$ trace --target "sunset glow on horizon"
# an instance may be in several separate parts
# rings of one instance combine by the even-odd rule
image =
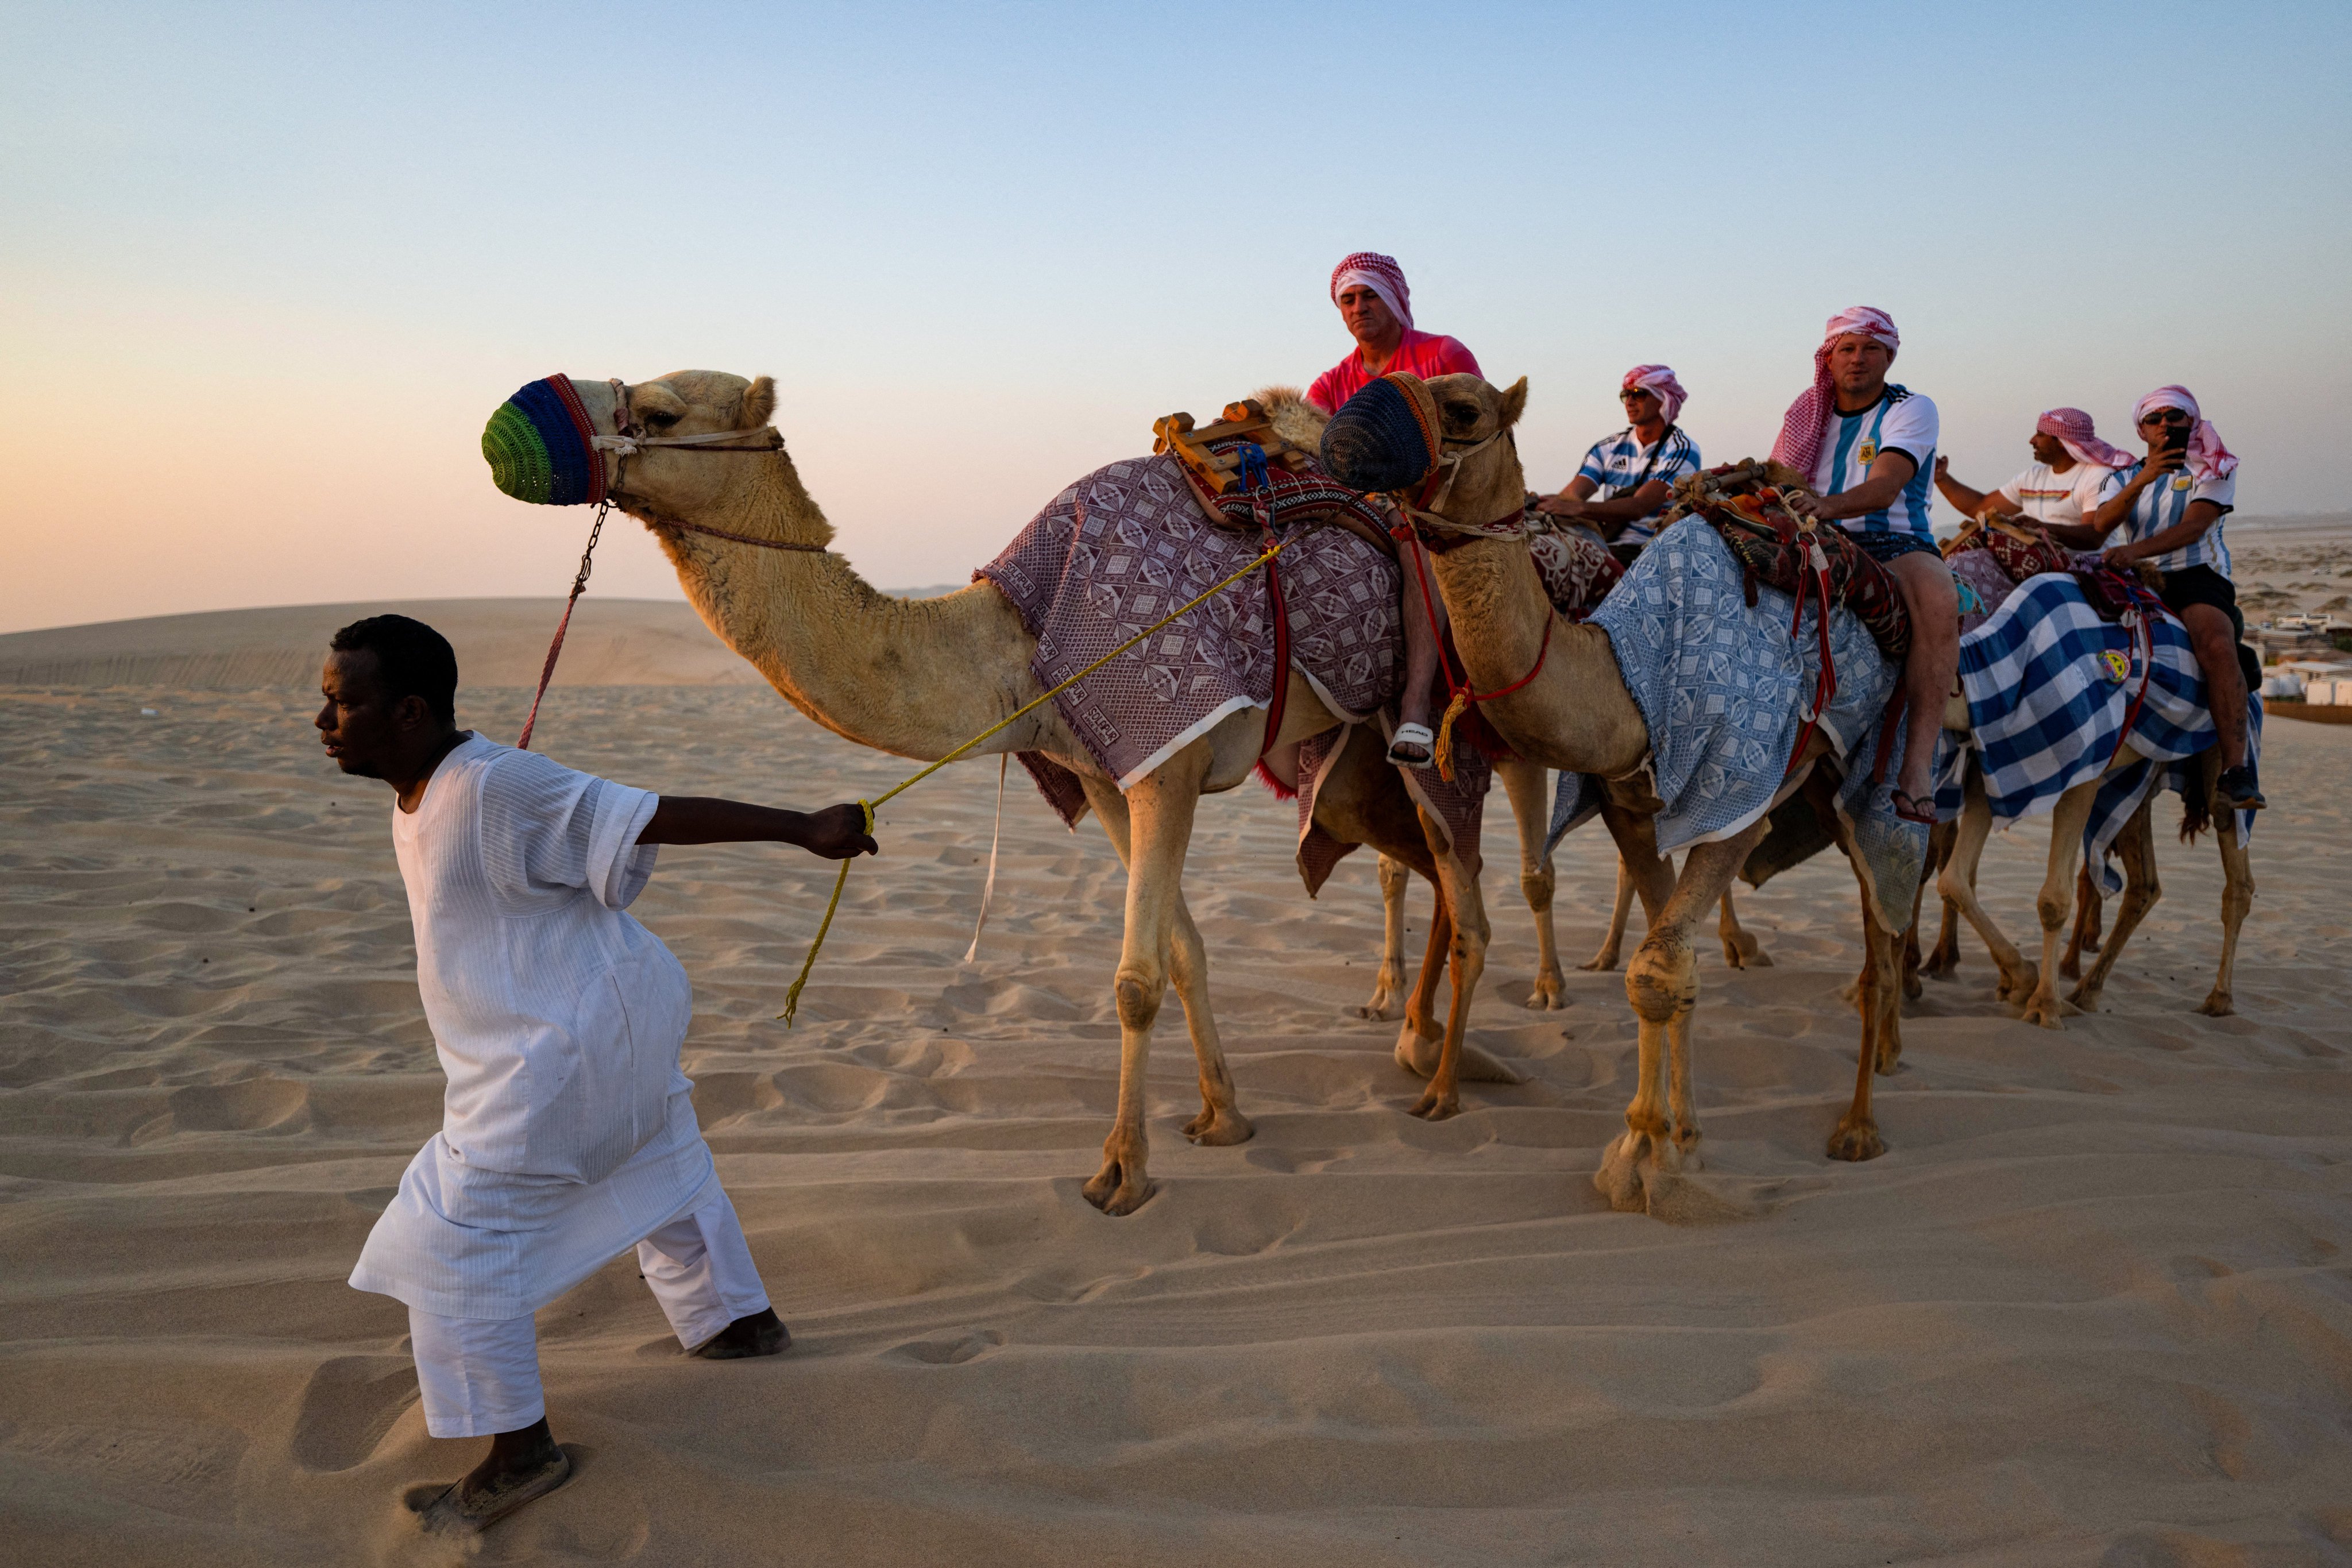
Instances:
[[[1371,247],[1405,266],[1421,327],[1462,338],[1496,381],[1531,378],[1521,446],[1531,483],[1556,489],[1616,416],[1615,378],[1635,362],[1672,363],[1693,395],[1683,423],[1713,462],[1765,451],[1829,313],[1857,301],[1885,307],[1905,339],[1894,377],[1937,400],[1955,473],[1987,488],[2017,470],[2037,411],[2073,404],[2127,446],[2130,401],[2154,384],[2189,384],[2242,459],[2242,513],[2346,510],[2332,464],[2352,391],[2346,12],[2324,5],[2191,6],[1555,8],[1189,8],[1185,14],[1062,6],[339,10],[108,5],[16,12],[0,166],[10,219],[0,252],[1,436],[11,488],[0,631],[261,604],[562,593],[589,514],[520,505],[493,490],[478,446],[484,419],[521,383],[554,371],[635,381],[691,366],[776,377],[779,426],[851,562],[881,587],[961,582],[1072,478],[1148,447],[1154,417],[1314,377],[1349,348],[1324,288],[1341,254]],[[677,597],[675,574],[634,524],[599,555],[595,593]]]

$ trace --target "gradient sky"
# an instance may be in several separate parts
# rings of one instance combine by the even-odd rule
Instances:
[[[1683,422],[1714,461],[1765,450],[1831,311],[1857,301],[1888,309],[1906,337],[1895,377],[1936,398],[1959,476],[1985,488],[2016,470],[2036,411],[2071,403],[2121,438],[2139,392],[2186,383],[2242,458],[2242,510],[2345,510],[2337,467],[2352,387],[2352,8],[2344,5],[437,5],[434,6],[5,5],[0,80],[0,448],[10,570],[0,574],[0,630],[264,604],[563,591],[589,512],[520,505],[493,490],[478,444],[488,414],[520,384],[552,371],[638,380],[688,366],[776,376],[780,426],[849,559],[883,587],[961,581],[1072,478],[1148,447],[1152,418],[1315,375],[1349,348],[1325,289],[1330,265],[1355,247],[1401,258],[1423,327],[1464,338],[1496,379],[1532,378],[1522,446],[1533,484],[1554,489],[1615,418],[1616,377],[1637,361],[1671,363],[1693,394]],[[593,593],[677,596],[674,574],[633,524],[601,550]]]

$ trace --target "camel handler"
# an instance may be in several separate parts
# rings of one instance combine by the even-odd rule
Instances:
[[[1958,645],[1957,592],[1930,529],[1930,475],[1939,432],[1938,414],[1929,399],[1885,379],[1899,345],[1899,333],[1885,312],[1858,305],[1830,319],[1814,357],[1814,382],[1790,404],[1770,458],[1807,475],[1815,496],[1792,497],[1790,509],[1836,522],[1892,574],[1909,613],[1913,637],[1905,673],[1906,742],[1893,808],[1906,821],[1933,825],[1932,769],[1946,698],[1956,676]]]
[[[421,997],[446,1078],[444,1128],[415,1157],[369,1237],[349,1283],[405,1303],[427,1431],[436,1437],[490,1436],[488,1457],[421,1510],[427,1532],[474,1533],[567,1480],[572,1462],[549,1434],[532,1314],[629,1247],[682,1345],[711,1360],[775,1354],[788,1345],[698,1125],[678,1058],[692,1000],[685,972],[659,941],[624,911],[648,880],[658,845],[779,841],[835,859],[876,851],[855,803],[808,815],[718,799],[656,795],[579,773],[455,727],[456,660],[449,644],[430,626],[401,616],[377,616],[347,626],[332,637],[315,727],[343,773],[381,779],[396,792],[392,837],[412,912]]]
[[[2233,509],[2237,462],[2187,388],[2168,384],[2143,397],[2135,408],[2135,423],[2148,449],[2145,458],[2130,459],[2104,481],[2098,505],[2077,529],[2052,528],[2056,542],[2081,550],[2097,548],[2120,526],[2128,542],[2105,550],[2106,561],[2119,567],[2146,563],[2160,574],[2159,596],[2186,626],[2205,681],[2224,767],[2216,784],[2217,796],[2233,810],[2262,809],[2267,805],[2247,763],[2248,704],[2245,668],[2240,658],[2244,623],[2236,598],[2221,519]]]
[[[1409,289],[1397,261],[1386,256],[1361,251],[1345,258],[1332,272],[1328,290],[1357,345],[1348,357],[1313,381],[1307,400],[1327,414],[1334,413],[1370,382],[1393,371],[1425,379],[1454,373],[1483,374],[1472,352],[1453,337],[1418,331],[1413,324]],[[1389,751],[1390,762],[1423,768],[1433,761],[1435,737],[1429,724],[1433,690],[1439,660],[1439,633],[1447,622],[1443,603],[1424,605],[1421,586],[1428,572],[1419,542],[1400,541],[1406,667],[1399,724]]]
[[[1590,448],[1575,478],[1559,493],[1538,503],[1538,511],[1581,521],[1607,544],[1621,562],[1630,564],[1653,536],[1675,481],[1703,466],[1699,449],[1675,424],[1687,395],[1669,366],[1644,363],[1626,372],[1618,395],[1630,423],[1627,428],[1603,438]]]
[[[2079,409],[2061,407],[2042,412],[2029,444],[2034,462],[1992,492],[1979,492],[1950,477],[1948,458],[1937,457],[1934,465],[1934,484],[1947,500],[1969,519],[1982,516],[1988,509],[2002,517],[2029,519],[2042,525],[2078,525],[2097,508],[2099,493],[2109,474],[2134,462],[2130,455],[2096,437],[2093,416]]]

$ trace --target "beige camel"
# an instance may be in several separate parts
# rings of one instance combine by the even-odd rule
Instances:
[[[1992,823],[1980,773],[1972,765],[1955,838],[1937,883],[1946,911],[1938,942],[1921,969],[1926,974],[1949,975],[1958,960],[1956,913],[1983,938],[2000,972],[1998,995],[2021,1004],[2025,1019],[2053,1029],[2070,1014],[2095,1011],[2106,980],[2130,935],[2162,895],[2155,859],[2151,792],[2115,842],[2126,882],[2115,930],[2107,935],[2095,965],[2063,1002],[2056,994],[2056,979],[2078,975],[2080,952],[2092,942],[2099,896],[2084,867],[2078,873],[2081,842],[2100,780],[2087,781],[2061,795],[2053,812],[2047,874],[2035,903],[2042,929],[2042,956],[2038,965],[2023,958],[1983,910],[1975,887],[1979,858]],[[2238,938],[2254,894],[2250,861],[2233,814],[2213,798],[2221,768],[2218,747],[2199,755],[2198,783],[2206,808],[2189,813],[2190,824],[2213,823],[2225,876],[2221,910],[2222,944],[2217,977],[2198,1012],[2219,1017],[2233,1012],[2232,973]],[[2063,960],[2056,951],[2071,909],[2080,911]],[[2109,773],[2140,760],[2128,745]]]
[[[1486,715],[1507,742],[1532,763],[1629,781],[1651,749],[1646,723],[1622,679],[1605,631],[1558,619],[1520,538],[1433,533],[1433,565],[1474,690],[1496,691],[1526,682],[1485,705]],[[1619,1209],[1646,1208],[1658,1181],[1692,1164],[1700,1132],[1694,1108],[1689,1058],[1691,1016],[1698,994],[1692,935],[1705,911],[1718,907],[1746,857],[1769,829],[1764,818],[1729,839],[1692,847],[1678,876],[1657,853],[1649,811],[1615,782],[1601,813],[1650,918],[1649,931],[1628,967],[1626,988],[1639,1024],[1639,1078],[1624,1135],[1608,1150],[1595,1181]],[[1503,438],[1524,409],[1526,383],[1500,391],[1476,376],[1455,374],[1431,379],[1452,476],[1434,513],[1447,524],[1473,528],[1517,512],[1525,482],[1514,446]],[[1897,952],[1901,931],[1883,926],[1864,889],[1865,965],[1858,1004],[1864,1018],[1854,1099],[1828,1141],[1832,1158],[1866,1160],[1884,1151],[1870,1107],[1873,1073],[1892,1071],[1899,1056]],[[1793,767],[1780,798],[1804,788],[1821,819],[1843,837],[1827,773],[1815,765],[1829,747],[1817,732]]]
[[[748,452],[648,447],[620,461],[613,501],[656,534],[703,620],[807,717],[851,741],[915,760],[939,758],[1040,695],[1030,670],[1035,645],[1007,600],[986,584],[921,602],[895,599],[868,587],[827,545],[834,532],[781,446],[761,440],[775,402],[772,380],[687,371],[625,388],[575,381],[593,428],[617,431],[630,417],[658,437],[745,432]],[[1204,946],[1182,896],[1181,878],[1198,797],[1241,784],[1261,754],[1265,720],[1253,710],[1236,712],[1123,794],[1046,703],[985,744],[986,752],[1040,751],[1076,773],[1129,873],[1124,937],[1113,988],[1122,1043],[1117,1112],[1099,1171],[1084,1185],[1088,1200],[1113,1215],[1130,1213],[1151,1196],[1143,1094],[1151,1030],[1171,983],[1181,999],[1198,1063],[1202,1108],[1182,1129],[1196,1144],[1230,1145],[1249,1138],[1210,1006]],[[1398,1055],[1410,1064],[1426,1061],[1410,1044],[1426,1034],[1438,956],[1450,960],[1454,987],[1441,1051],[1415,1114],[1447,1114],[1465,1070],[1509,1078],[1508,1069],[1464,1050],[1462,1037],[1488,942],[1475,843],[1444,854],[1441,829],[1422,816],[1374,745],[1347,744],[1317,800],[1317,821],[1343,841],[1368,844],[1433,879],[1442,897],[1414,1020],[1409,1016]],[[1276,745],[1288,745],[1341,724],[1295,671]]]

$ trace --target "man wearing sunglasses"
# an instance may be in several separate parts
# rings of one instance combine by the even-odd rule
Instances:
[[[2231,810],[2260,809],[2266,805],[2247,765],[2247,679],[2241,657],[2244,621],[2237,605],[2221,519],[2233,508],[2236,459],[2186,388],[2172,384],[2146,395],[2135,408],[2135,423],[2147,447],[2147,456],[2110,475],[2100,491],[2100,504],[2079,527],[2049,529],[2056,542],[2076,548],[2097,548],[2120,527],[2127,542],[2105,549],[2106,560],[2119,567],[2145,562],[2160,573],[2160,597],[2186,626],[2204,678],[2224,763],[2216,793]]]
[[[1630,426],[1593,444],[1569,486],[1538,504],[1539,511],[1581,522],[1609,544],[1620,560],[1630,563],[1651,539],[1676,479],[1701,468],[1700,450],[1675,423],[1687,395],[1669,366],[1645,363],[1626,372],[1618,393]]]

